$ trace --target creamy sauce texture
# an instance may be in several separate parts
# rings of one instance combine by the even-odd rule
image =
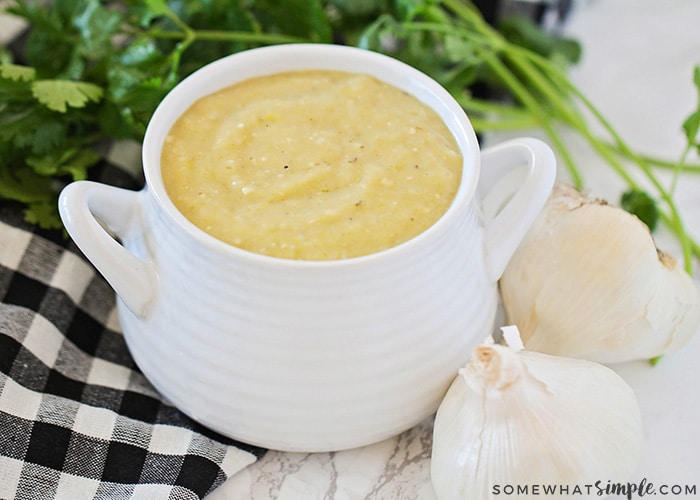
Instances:
[[[368,75],[330,71],[307,71],[274,74],[247,80],[200,99],[183,114],[169,132],[162,151],[161,170],[165,187],[174,204],[191,222],[220,240],[255,253],[291,259],[314,260],[342,259],[374,253],[411,239],[435,223],[451,204],[461,180],[462,158],[453,136],[436,113],[415,98]]]

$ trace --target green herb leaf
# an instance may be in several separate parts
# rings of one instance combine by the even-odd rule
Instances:
[[[697,110],[692,113],[684,122],[682,126],[685,133],[686,139],[689,147],[696,148],[700,155],[700,139],[699,135],[700,129],[700,66],[696,66],[694,69],[693,81],[697,91]]]
[[[23,148],[32,148],[36,131],[42,126],[43,120],[43,114],[35,108],[31,106],[8,106],[0,111],[0,140],[5,143],[5,147],[15,147],[19,153]]]
[[[24,203],[29,203],[42,202],[52,196],[51,181],[50,177],[43,177],[28,169],[13,169],[8,166],[0,165],[0,197]]]
[[[73,15],[71,25],[76,30],[80,37],[82,43],[79,49],[81,56],[93,60],[103,57],[111,52],[112,48],[111,38],[121,23],[122,16],[117,11],[109,9],[102,5],[99,0],[90,0],[76,3],[86,3],[77,13]]]
[[[352,17],[358,17],[365,18],[383,10],[387,7],[387,2],[384,0],[332,0],[330,4],[336,7],[345,15]]]
[[[649,195],[643,191],[637,190],[630,190],[623,193],[621,200],[621,207],[628,212],[635,215],[649,227],[650,231],[653,231],[657,225],[659,217],[659,211],[655,201]]]
[[[32,86],[32,93],[36,99],[50,109],[61,113],[65,113],[68,107],[79,108],[86,106],[88,102],[99,102],[103,95],[103,89],[95,84],[87,82],[80,82],[65,80],[40,80],[34,82]]]
[[[63,227],[60,217],[57,210],[57,199],[52,199],[47,201],[29,203],[24,213],[26,221],[32,224],[34,224],[44,229],[59,229]]]
[[[258,0],[252,3],[256,17],[267,30],[306,38],[310,41],[329,43],[332,39],[332,33],[330,23],[322,3],[318,0],[287,0],[283,2],[272,0]]]
[[[78,62],[76,55],[76,42],[71,35],[73,31],[66,13],[67,8],[65,1],[55,1],[50,9],[39,2],[17,0],[9,12],[26,19],[30,26],[31,30],[24,46],[23,55],[28,64],[36,69],[39,78],[53,78],[61,75],[66,76],[65,70]],[[73,2],[79,6],[82,2]]]
[[[37,126],[33,127],[32,148],[31,150],[33,154],[43,155],[53,150],[60,150],[65,143],[67,135],[69,131],[69,123],[65,120],[61,120],[60,117],[47,117]]]
[[[50,153],[40,157],[28,157],[27,162],[37,174],[48,177],[69,175],[74,180],[82,180],[87,178],[87,169],[98,161],[100,157],[96,152],[89,149],[75,147],[61,150],[55,150]]]
[[[499,24],[499,30],[507,40],[517,46],[526,48],[549,59],[565,66],[577,63],[580,59],[582,50],[579,43],[572,39],[561,37],[554,33],[544,30],[529,19],[522,16],[512,16],[502,20]]]
[[[146,7],[151,13],[155,17],[168,15],[172,12],[165,0],[145,0]]]
[[[0,65],[0,77],[16,81],[28,82],[34,80],[36,75],[36,69],[29,67],[6,63]]]

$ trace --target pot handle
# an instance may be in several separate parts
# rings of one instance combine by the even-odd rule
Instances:
[[[156,293],[157,277],[153,263],[140,259],[119,243],[112,234],[121,237],[134,230],[136,217],[139,211],[140,203],[139,192],[115,187],[91,181],[75,181],[66,186],[59,195],[59,213],[66,229],[78,247],[113,288],[126,305],[133,313],[142,318],[146,316]]]
[[[556,177],[556,159],[550,147],[540,140],[532,138],[519,138],[507,141],[482,151],[482,162],[478,190],[483,200],[507,174],[525,166],[527,170],[526,176],[510,199],[508,199],[492,220],[486,224],[484,235],[486,269],[489,279],[495,282],[501,277],[509,261],[527,232],[544,206],[551,192]]]

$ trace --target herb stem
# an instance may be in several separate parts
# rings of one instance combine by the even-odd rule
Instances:
[[[191,36],[192,42],[199,40],[206,41],[230,41],[256,43],[276,44],[293,43],[309,42],[309,40],[288,35],[239,31],[199,30],[191,30]],[[159,39],[188,40],[188,33],[180,31],[154,29],[145,31],[142,33],[148,36]]]
[[[562,139],[549,120],[545,111],[539,104],[533,95],[527,89],[498,57],[490,51],[482,50],[481,54],[484,60],[489,66],[501,79],[513,93],[516,98],[525,106],[532,115],[536,117],[539,124],[552,141],[553,145],[560,155],[572,178],[572,183],[576,186],[580,188],[583,183],[582,177]]]
[[[460,105],[468,113],[471,124],[477,132],[519,130],[536,127],[538,123],[531,115],[525,112],[520,108],[515,107],[492,102],[475,99],[465,94],[459,94],[454,97]]]
[[[601,157],[605,159],[630,187],[637,188],[637,183],[604,143],[593,134],[583,118],[573,106],[567,105],[560,96],[565,95],[572,95],[580,101],[612,137],[623,156],[632,160],[641,170],[645,176],[653,185],[669,208],[670,216],[664,216],[664,220],[680,241],[683,250],[685,270],[692,275],[692,253],[697,244],[687,235],[677,207],[669,191],[664,188],[643,159],[631,150],[602,114],[592,104],[583,93],[561,74],[560,69],[536,54],[532,54],[516,47],[510,48],[502,51],[504,58],[518,69],[528,82],[541,93],[543,98],[554,107],[558,114],[553,115],[580,132]],[[547,115],[539,109],[533,97],[510,71],[505,63],[488,52],[481,50],[485,60],[522,104],[539,119],[541,125],[559,151],[566,151],[558,135],[554,130]],[[500,35],[489,27],[471,8],[453,0],[443,0],[443,4],[465,20],[470,22],[479,33],[500,40]],[[562,157],[572,175],[574,184],[580,187],[583,182],[571,158]],[[542,70],[551,80],[545,79],[538,69]]]
[[[484,45],[475,44],[475,48],[484,62],[491,68],[514,95],[536,119],[536,123],[543,129],[550,139],[570,173],[574,185],[580,188],[583,183],[582,177],[562,139],[552,125],[545,112],[535,98],[502,61],[497,57],[493,45],[488,38],[484,37]],[[401,28],[406,31],[423,31],[434,32],[438,30],[443,31],[451,35],[473,40],[474,32],[447,26],[435,25],[431,23],[409,22],[401,24]]]
[[[484,48],[480,52],[489,66],[501,79],[506,86],[531,114],[537,118],[537,122],[551,140],[570,174],[572,182],[578,188],[582,187],[583,181],[581,174],[558,132],[554,128],[546,112],[531,93],[510,70],[505,63]],[[501,34],[485,22],[482,16],[472,5],[455,0],[442,0],[442,4],[468,25],[461,34],[468,39],[473,39],[475,32],[479,34],[493,50],[505,55],[512,52],[512,45],[503,38]],[[532,77],[533,71],[526,71],[528,76]]]
[[[525,119],[521,120],[517,119],[504,119],[482,118],[478,116],[470,115],[469,119],[475,131],[483,133],[488,132],[505,132],[537,127],[537,123],[530,119]],[[465,106],[465,110],[469,113],[469,108]]]
[[[700,164],[690,164],[683,162],[679,163],[664,159],[640,154],[638,156],[644,160],[649,166],[665,170],[673,170],[680,169],[683,173],[700,174]],[[624,156],[624,154],[616,144],[606,143],[604,144],[613,152],[622,156]]]
[[[468,95],[461,95],[456,97],[458,101],[470,110],[475,112],[494,115],[501,117],[505,116],[512,119],[528,120],[532,121],[532,117],[521,108],[514,106],[498,102],[476,99]]]
[[[679,162],[675,166],[673,170],[673,176],[671,188],[669,190],[671,194],[675,192],[679,176],[683,169],[686,163],[688,155],[689,155],[693,148],[693,145],[689,143],[685,148],[681,156]]]
[[[663,187],[643,158],[633,152],[622,139],[609,122],[580,90],[564,77],[559,68],[540,56],[517,47],[509,47],[501,52],[505,60],[513,65],[529,83],[541,93],[544,100],[554,107],[557,113],[553,116],[565,122],[583,135],[588,142],[603,159],[608,162],[630,187],[637,188],[638,184],[611,151],[608,146],[594,135],[581,114],[575,108],[564,101],[561,96],[571,95],[579,100],[612,137],[615,145],[623,156],[633,161],[652,184],[666,204],[670,212],[668,216],[662,212],[663,219],[679,240],[682,248],[685,270],[692,275],[692,260],[693,250],[697,250],[697,245],[686,232],[678,209],[670,192]],[[501,60],[483,52],[486,61],[521,103],[536,116],[560,153],[566,150],[549,122],[549,117],[537,107],[533,97]],[[486,36],[500,39],[500,35],[489,27],[472,9],[454,0],[443,0],[443,4],[465,20],[469,21],[477,31]],[[572,175],[574,185],[581,187],[582,180],[571,158],[563,157],[564,161]],[[674,169],[677,175],[678,171],[677,165]],[[543,74],[547,75],[549,79],[544,79]]]

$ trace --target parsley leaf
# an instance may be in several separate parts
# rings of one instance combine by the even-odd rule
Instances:
[[[89,101],[99,102],[103,95],[103,89],[97,85],[87,82],[80,82],[64,80],[38,80],[33,83],[32,88],[32,92],[35,98],[52,110],[64,113],[68,107],[79,108],[84,107]]]
[[[21,81],[28,82],[34,80],[36,75],[36,71],[34,68],[7,63],[0,64],[0,77],[15,81]]]
[[[649,227],[650,231],[654,231],[657,225],[659,218],[659,211],[655,201],[644,191],[634,189],[624,192],[621,198],[621,207],[628,212],[636,216]]]
[[[163,16],[168,15],[171,11],[167,4],[165,0],[145,0],[145,5],[146,7],[153,17]]]
[[[68,175],[74,180],[81,180],[87,178],[87,169],[99,160],[99,154],[89,149],[74,148],[70,148],[59,151],[54,150],[50,153],[39,157],[31,157],[27,158],[27,163],[32,166],[35,172],[42,176],[63,176]]]
[[[689,148],[695,148],[700,155],[700,72],[700,66],[694,67],[693,82],[697,91],[697,103],[698,108],[686,119],[682,125]]]
[[[35,203],[44,201],[52,198],[52,195],[47,197],[47,193],[51,193],[50,189],[51,179],[47,177],[42,177],[28,169],[11,169],[9,166],[0,164],[0,197],[25,203]]]
[[[56,223],[56,205],[57,201],[53,196],[49,199],[40,201],[30,202],[25,210],[25,220],[30,223],[45,229],[58,229],[63,226]]]

